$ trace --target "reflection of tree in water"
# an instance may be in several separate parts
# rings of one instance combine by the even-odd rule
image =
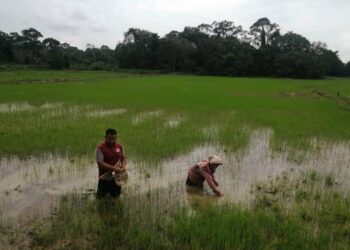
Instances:
[[[219,197],[212,193],[205,186],[203,187],[190,186],[186,185],[186,195],[187,201],[189,205],[192,209],[196,211],[200,211],[206,208],[206,207],[214,205],[218,203],[219,199]]]

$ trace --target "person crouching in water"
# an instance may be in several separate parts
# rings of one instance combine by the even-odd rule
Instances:
[[[188,176],[186,182],[187,185],[191,186],[195,186],[202,187],[205,180],[206,180],[211,189],[215,192],[215,194],[219,196],[223,196],[223,194],[218,188],[218,183],[215,179],[214,174],[216,170],[217,167],[223,164],[223,160],[219,157],[215,155],[211,155],[210,157],[209,155],[208,161],[201,161],[196,164],[189,169]]]

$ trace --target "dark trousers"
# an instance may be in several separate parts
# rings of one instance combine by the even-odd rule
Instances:
[[[190,177],[187,177],[186,184],[190,186],[202,187],[204,185],[202,184],[193,183],[189,178]]]
[[[116,185],[115,181],[113,180],[100,180],[98,181],[97,198],[104,198],[109,196],[115,198],[119,197],[121,193],[121,186]]]

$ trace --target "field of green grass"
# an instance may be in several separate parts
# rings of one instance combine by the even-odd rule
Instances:
[[[0,155],[37,155],[44,152],[56,152],[64,154],[83,155],[90,154],[91,150],[103,136],[103,131],[108,127],[118,128],[120,139],[132,157],[143,161],[164,159],[187,151],[191,148],[206,141],[216,142],[226,146],[228,150],[235,150],[247,144],[247,130],[261,127],[273,129],[276,148],[286,144],[296,147],[307,147],[310,139],[317,138],[328,140],[349,140],[350,136],[349,126],[350,122],[350,79],[303,80],[180,76],[128,76],[124,74],[95,72],[73,72],[26,71],[22,72],[0,72],[0,120],[0,142],[1,146]],[[212,126],[219,126],[217,137],[209,138],[201,133],[201,129],[205,129]],[[97,111],[113,111],[120,109],[127,111],[119,115],[88,115]],[[182,119],[175,129],[163,126],[170,119]],[[131,125],[134,118],[143,113],[147,119],[140,124]],[[17,107],[19,111],[13,112],[8,111]],[[31,83],[22,83],[24,78]],[[17,80],[22,84],[14,84]]]
[[[39,157],[49,154],[71,158],[82,158],[94,162],[94,150],[97,144],[102,141],[105,129],[111,127],[118,129],[118,140],[124,145],[128,159],[136,165],[154,169],[161,168],[165,161],[190,152],[200,146],[213,145],[222,149],[225,154],[238,159],[251,146],[251,137],[254,132],[264,130],[272,131],[268,138],[272,153],[271,162],[281,154],[288,154],[287,161],[296,166],[308,166],[308,156],[313,155],[317,166],[318,153],[322,155],[325,149],[341,145],[348,151],[350,136],[350,79],[297,80],[291,79],[210,77],[183,75],[146,75],[108,72],[40,71],[23,70],[19,71],[0,72],[0,159]],[[288,173],[276,174],[253,185],[250,193],[252,198],[246,203],[228,201],[201,205],[201,201],[188,207],[171,193],[172,187],[160,187],[144,193],[130,192],[117,202],[100,202],[89,196],[82,195],[78,191],[62,196],[58,211],[43,223],[30,225],[30,246],[34,248],[73,249],[202,249],[345,249],[350,247],[350,215],[348,191],[340,180],[341,172],[325,172],[306,169],[294,174],[294,165]],[[16,242],[13,232],[0,228],[7,242]],[[327,165],[328,169],[336,168],[337,163]],[[244,168],[250,163],[242,163]]]

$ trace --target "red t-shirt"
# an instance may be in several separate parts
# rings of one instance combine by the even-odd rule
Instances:
[[[109,164],[114,166],[115,165],[119,162],[117,161],[122,161],[125,157],[123,147],[121,144],[115,143],[113,147],[110,147],[104,142],[97,147],[97,151],[101,152],[103,156],[103,161]],[[99,169],[99,177],[108,171],[100,168]]]

